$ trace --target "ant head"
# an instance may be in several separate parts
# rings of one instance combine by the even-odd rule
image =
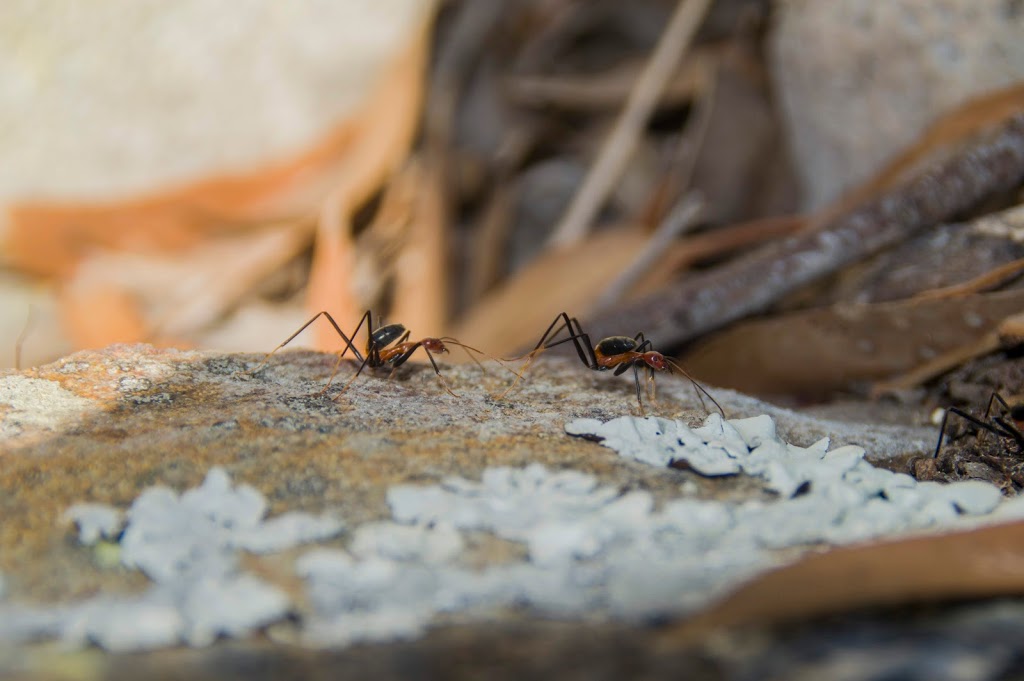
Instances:
[[[641,355],[642,359],[647,365],[653,369],[660,371],[668,370],[669,367],[663,354],[656,351],[648,351]]]
[[[433,353],[447,353],[449,352],[443,341],[437,338],[427,338],[422,340],[422,346],[429,351]]]

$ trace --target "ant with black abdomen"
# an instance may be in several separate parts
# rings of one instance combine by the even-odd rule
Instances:
[[[499,398],[503,398],[515,387],[535,357],[545,350],[569,342],[573,343],[581,362],[588,368],[595,371],[613,370],[614,375],[620,375],[629,369],[633,368],[638,402],[641,414],[645,416],[639,373],[642,367],[648,371],[648,382],[653,388],[655,371],[676,371],[689,379],[695,388],[702,405],[707,412],[701,393],[709,398],[724,418],[724,411],[718,402],[678,364],[653,349],[653,344],[640,333],[633,337],[615,336],[604,338],[594,345],[576,318],[570,318],[565,311],[557,316],[531,352],[515,359],[530,358],[513,383]],[[554,340],[564,328],[569,335],[559,340]]]
[[[430,337],[410,342],[411,332],[399,323],[383,325],[374,329],[372,313],[367,309],[351,336],[345,334],[328,312],[322,311],[314,316],[288,338],[269,353],[253,372],[257,371],[265,365],[271,356],[290,342],[321,316],[325,316],[346,345],[339,353],[329,380],[319,394],[324,394],[330,388],[342,360],[350,349],[360,366],[334,399],[343,394],[367,366],[374,369],[390,365],[392,369],[389,377],[417,351],[421,349],[425,352],[439,380],[446,391],[453,396],[459,397],[450,387],[441,372],[433,355],[449,353],[447,345],[461,346],[470,358],[480,366],[479,360],[471,353],[491,357],[485,353],[450,337]],[[367,328],[367,340],[365,354],[361,354],[352,342],[365,323]]]

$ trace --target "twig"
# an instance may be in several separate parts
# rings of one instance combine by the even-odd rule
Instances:
[[[650,237],[631,264],[623,270],[599,297],[595,303],[595,310],[599,312],[618,302],[635,282],[645,274],[656,261],[665,255],[666,250],[678,235],[693,227],[703,209],[703,201],[697,193],[690,193],[683,197],[676,206]]]
[[[710,4],[710,0],[681,0],[675,11],[650,60],[633,90],[611,133],[602,146],[596,161],[573,199],[562,220],[553,231],[550,242],[554,246],[564,247],[578,242],[584,237],[611,190],[620,177],[634,150],[637,139],[659,100],[662,92],[690,43]]]
[[[623,329],[641,329],[663,346],[684,342],[755,312],[762,311],[793,290],[907,238],[925,228],[953,218],[984,199],[1018,186],[1024,179],[1024,114],[1018,114],[952,159],[923,172],[904,185],[831,220],[819,230],[790,237],[634,303],[591,320],[595,336],[623,333]]]
[[[925,291],[915,296],[914,299],[921,300],[930,300],[964,296],[997,288],[1001,286],[1024,273],[1024,257],[1006,263],[968,281],[945,287]]]

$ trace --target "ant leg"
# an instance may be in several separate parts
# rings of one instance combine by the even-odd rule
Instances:
[[[438,366],[432,353],[425,347],[423,349],[427,356],[439,380],[446,391],[451,395],[458,398],[459,396],[450,387],[446,380],[443,376]]]
[[[1001,437],[1012,437],[1012,435],[1005,433],[997,427],[976,417],[965,411],[956,407],[949,407],[945,412],[940,427],[940,437],[933,458],[937,458],[945,435],[948,422],[948,418],[951,414],[956,415],[964,419],[978,428],[991,432]]]
[[[338,393],[330,399],[335,402],[339,397],[346,392],[355,380],[361,373],[368,364],[372,355],[368,354],[361,362],[355,374],[349,379]],[[325,394],[330,385],[330,383],[320,391],[320,394]]]
[[[542,336],[531,353],[510,360],[516,360],[531,356],[542,350],[551,348],[575,338],[586,337],[576,318],[570,318],[566,312],[561,312],[556,317]],[[594,365],[597,361],[591,361],[587,353],[582,350],[577,342],[573,341],[582,362],[588,366]],[[548,341],[556,338],[563,328],[567,330],[568,337],[559,341],[549,343]],[[589,340],[587,338],[588,349],[589,351]]]
[[[462,348],[466,355],[476,363],[480,368],[486,372],[486,368],[476,355],[482,356],[498,363],[504,369],[516,376],[520,375],[507,365],[504,360],[498,358],[490,355],[476,348],[465,344],[452,337],[443,337],[438,339],[447,345],[453,345]]]
[[[398,357],[392,362],[393,368],[389,378],[393,375],[394,371],[399,367],[408,361],[409,358],[421,347],[426,354],[438,378],[445,390],[454,397],[459,397],[449,386],[447,382],[444,378],[434,357],[430,350],[422,345],[422,341],[417,343],[410,349]]]
[[[572,341],[582,362],[589,368],[596,370],[599,366],[593,346],[589,336],[583,329],[581,324],[577,318],[570,318],[563,312],[560,316],[565,319],[565,326],[568,331],[568,337],[560,341],[546,345],[545,348],[550,348],[562,343]]]
[[[1001,416],[993,417],[993,421],[1003,429],[1004,433],[1004,437],[1012,438],[1015,442],[1017,446],[1017,454],[1024,453],[1024,432],[1022,432],[1012,419],[1009,420]]]
[[[559,314],[541,338],[535,349],[526,355],[527,361],[511,385],[502,393],[495,398],[499,400],[503,398],[514,389],[532,364],[533,360],[543,351],[567,342],[572,342],[582,363],[590,369],[597,370],[599,366],[596,360],[596,355],[593,359],[589,358],[593,353],[589,338],[585,333],[576,333],[579,322],[573,318],[569,318],[566,312]],[[567,338],[546,343],[549,338],[561,332],[562,328],[566,328],[569,334]],[[560,319],[565,319],[562,327],[555,328]]]
[[[325,394],[332,384],[335,377],[338,371],[342,360],[347,349],[351,348],[356,356],[357,360],[361,362],[360,369],[369,361],[370,365],[373,366],[372,357],[372,352],[368,352],[366,358],[362,358],[350,340],[348,347],[339,354],[332,368],[332,372],[327,383],[320,394]],[[372,328],[372,312],[367,309],[356,328],[352,334],[351,338],[355,339],[364,322],[368,322],[367,328],[369,339],[370,328]]]
[[[535,351],[541,349],[549,339],[556,337],[561,332],[562,328],[566,329],[571,336],[575,333],[572,323],[573,320],[568,316],[566,312],[562,312],[557,315],[537,344],[534,349]],[[556,327],[561,319],[562,325]]]
[[[367,325],[367,354],[370,350],[369,345],[370,345],[369,340],[373,331],[373,319],[371,310],[367,310],[361,318],[359,323],[351,335],[352,340],[355,340],[364,323]]]
[[[1004,413],[1010,413],[1011,409],[1002,396],[994,390],[990,397],[985,413],[985,418],[989,418],[993,404],[997,403],[1002,408]]]
[[[315,315],[284,341],[267,354],[257,367],[249,373],[254,374],[261,370],[267,363],[272,355],[292,341],[321,316],[325,316],[337,333],[345,342],[346,346],[341,352],[339,359],[351,348],[357,359],[361,361],[363,357],[353,345],[350,338],[341,330],[339,326],[330,314],[326,311],[321,311]]]
[[[635,385],[639,408],[641,417],[646,417],[646,416],[641,393],[641,388],[639,374],[639,365],[635,362],[632,364],[633,368]]]
[[[422,345],[423,341],[413,343],[411,347],[401,354],[396,356],[389,361],[392,366],[391,371],[388,376],[389,379],[399,367],[405,364],[409,359]],[[410,334],[407,332],[403,338],[407,338]],[[405,340],[400,340],[399,345],[406,342]]]
[[[634,341],[639,341],[638,345],[635,346],[633,350],[635,352],[653,351],[653,344],[651,340],[647,340],[643,338],[643,333],[636,335],[639,337],[634,337]]]

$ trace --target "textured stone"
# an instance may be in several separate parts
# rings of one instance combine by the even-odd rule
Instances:
[[[571,617],[584,629],[594,614],[640,618],[698,607],[731,580],[752,576],[772,559],[754,550],[754,539],[736,531],[731,503],[770,499],[758,484],[737,476],[707,480],[696,473],[625,462],[611,451],[564,433],[565,423],[579,418],[602,424],[636,409],[629,378],[595,377],[574,364],[544,357],[512,400],[495,400],[508,381],[499,370],[483,372],[475,366],[441,367],[461,398],[447,396],[429,367],[406,366],[390,380],[368,371],[336,400],[317,394],[332,369],[332,355],[282,352],[255,376],[249,373],[261,357],[156,350],[146,346],[114,346],[18,374],[8,404],[25,405],[20,390],[50,389],[77,407],[34,422],[46,405],[0,409],[0,427],[8,425],[0,452],[0,567],[6,586],[0,637],[8,641],[57,636],[73,643],[92,641],[117,650],[182,642],[199,645],[269,625],[275,639],[332,645],[413,635],[438,618],[463,613],[497,623],[526,606],[533,615]],[[725,391],[713,391],[731,416],[773,415],[785,439],[800,443],[857,442],[886,455],[920,453],[932,444],[931,432],[817,421]],[[648,408],[666,425],[705,418],[687,381],[659,376],[659,403]],[[739,431],[713,416],[702,431],[720,456],[737,456],[747,447]],[[314,571],[287,547],[314,540],[335,558]],[[64,513],[81,502],[100,506],[71,513],[90,541],[108,537],[90,549],[75,541]],[[100,519],[112,509],[125,510],[128,523],[117,544],[115,524]],[[370,589],[354,600],[348,576]],[[303,615],[301,628],[282,619],[295,608]],[[123,624],[134,616],[147,624],[135,632]],[[335,539],[342,517],[352,534]],[[143,571],[110,568],[111,564],[136,565]],[[731,536],[728,549],[717,544],[721,535]]]

